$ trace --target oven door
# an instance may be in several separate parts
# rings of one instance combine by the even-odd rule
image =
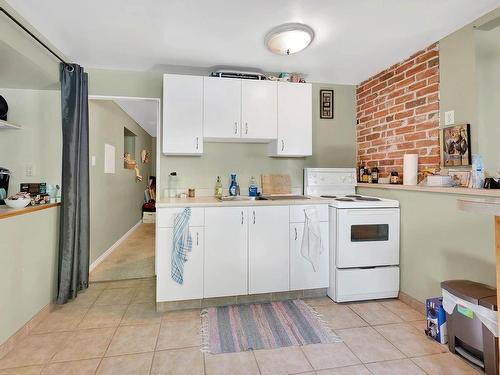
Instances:
[[[374,266],[396,265],[399,264],[400,214],[399,208],[382,208],[378,209],[337,209],[337,216],[336,260],[337,268],[369,267]]]

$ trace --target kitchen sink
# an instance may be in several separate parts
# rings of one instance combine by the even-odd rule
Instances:
[[[265,199],[270,200],[305,200],[310,199],[310,198],[303,195],[276,195],[272,196],[264,196]]]
[[[261,197],[239,196],[222,196],[224,197],[218,199],[221,201],[244,201],[263,200],[267,200],[267,198]]]

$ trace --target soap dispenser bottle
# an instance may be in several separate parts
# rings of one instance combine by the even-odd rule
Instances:
[[[237,194],[237,192],[238,186],[236,178],[236,174],[231,174],[231,182],[229,188],[229,195],[232,196],[236,196]]]
[[[258,192],[256,182],[254,177],[252,176],[250,180],[249,191],[249,196],[252,197],[256,197]]]

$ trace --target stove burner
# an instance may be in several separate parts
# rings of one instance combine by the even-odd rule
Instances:
[[[353,195],[345,195],[345,197],[352,198],[359,198],[363,196],[355,194]]]
[[[381,201],[381,199],[373,197],[364,197],[360,196],[355,198],[357,199],[355,200],[362,201]]]
[[[354,199],[348,198],[336,198],[335,200],[339,201],[348,202],[354,202]]]
[[[336,196],[334,195],[322,195],[319,197],[324,198],[328,198],[333,199],[331,198],[336,198]]]

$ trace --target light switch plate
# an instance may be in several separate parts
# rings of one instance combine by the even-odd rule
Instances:
[[[445,125],[453,125],[455,121],[454,120],[454,110],[450,110],[445,112]]]
[[[96,156],[92,155],[91,158],[91,165],[94,166],[96,165]]]

